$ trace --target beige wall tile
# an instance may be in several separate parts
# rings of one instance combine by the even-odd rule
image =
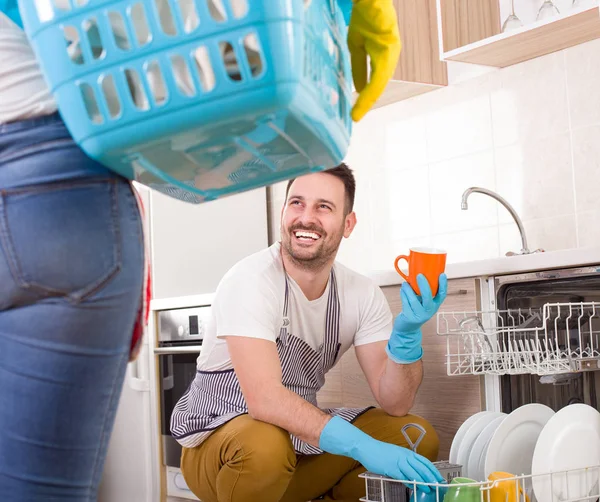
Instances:
[[[567,249],[572,249],[577,247],[577,235],[576,216],[574,214],[528,221],[524,222],[525,231],[528,241],[528,246],[531,252],[537,249],[543,249],[546,251],[551,251]],[[521,236],[515,223],[501,225],[499,229],[500,247],[500,252],[503,257],[509,251],[517,253],[521,251]]]
[[[429,106],[431,110],[426,116],[428,162],[437,162],[463,156],[492,148],[492,129],[489,87],[490,75],[485,76],[454,86],[442,89],[428,94],[430,101]]]
[[[600,123],[600,65],[598,59],[598,55],[600,51],[600,39],[565,50],[565,54],[571,124],[574,129]]]
[[[579,129],[573,132],[573,154],[575,181],[576,203],[578,212],[600,210],[600,126],[593,126],[582,129]]]
[[[496,258],[499,254],[499,248],[498,227],[494,227],[480,228],[466,231],[437,235],[433,235],[431,240],[433,246],[446,250],[448,254],[448,263],[482,260],[487,259]]]
[[[493,152],[489,151],[430,165],[429,175],[431,206],[431,224],[432,234],[448,233],[489,226],[497,225],[497,203],[488,197],[474,193],[469,200],[469,209],[465,211],[461,209],[461,200],[463,192],[469,187],[476,186],[495,190],[495,176]]]
[[[567,133],[545,139],[519,143],[508,147],[496,149],[496,176],[498,192],[514,207],[523,220],[546,218],[575,213],[570,135]],[[499,222],[506,223],[513,221],[509,213],[503,209],[499,209]]]
[[[578,243],[579,247],[583,247],[600,246],[600,210],[596,211],[592,211],[579,213],[577,217],[578,223]]]
[[[494,141],[496,147],[506,146],[518,142],[527,142],[533,139],[545,137],[568,131],[569,127],[566,85],[566,76],[563,53],[556,53],[506,68],[495,74],[492,86],[491,101]]]

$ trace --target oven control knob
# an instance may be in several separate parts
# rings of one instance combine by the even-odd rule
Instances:
[[[179,337],[183,337],[184,335],[184,328],[181,324],[178,328],[178,333]]]

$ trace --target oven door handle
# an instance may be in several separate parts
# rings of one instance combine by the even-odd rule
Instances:
[[[198,354],[202,351],[200,346],[185,346],[183,347],[163,347],[154,349],[154,354],[159,355],[165,355],[186,354]]]

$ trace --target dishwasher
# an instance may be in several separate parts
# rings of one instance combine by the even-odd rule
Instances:
[[[513,434],[512,441],[530,427],[540,436],[529,435],[503,456],[530,467],[500,479],[464,479],[466,466],[446,461],[438,465],[448,484],[430,485],[431,494],[418,489],[418,483],[396,481],[369,473],[364,474],[367,489],[366,502],[459,502],[598,502],[600,496],[600,265],[485,277],[477,279],[481,311],[467,312],[439,312],[437,316],[437,334],[446,338],[446,363],[448,375],[480,375],[484,392],[485,410],[479,415],[488,414],[488,423],[482,426],[481,439],[476,439],[471,454],[480,443],[480,459],[487,470],[498,458],[489,459],[495,454],[503,434]],[[468,464],[470,474],[477,463],[470,456]],[[505,436],[504,450],[511,445],[510,438]],[[546,414],[546,418],[539,422],[540,410]]]

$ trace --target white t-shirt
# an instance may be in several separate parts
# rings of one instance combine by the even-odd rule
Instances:
[[[275,341],[284,322],[285,276],[280,250],[280,244],[276,243],[267,249],[254,254],[236,264],[224,277],[219,284],[212,306],[212,318],[207,328],[202,350],[197,362],[198,370],[217,371],[231,369],[232,365],[225,338],[227,336],[241,336]],[[389,339],[392,329],[393,318],[390,308],[382,291],[374,282],[336,262],[334,266],[340,307],[340,355],[353,345],[357,346]],[[327,304],[330,283],[320,298],[309,302],[296,282],[288,276],[289,292],[288,333],[303,340],[316,350],[323,344]]]
[[[31,47],[24,32],[4,14],[0,12],[0,124],[51,114],[57,110],[57,105],[46,84]]]

